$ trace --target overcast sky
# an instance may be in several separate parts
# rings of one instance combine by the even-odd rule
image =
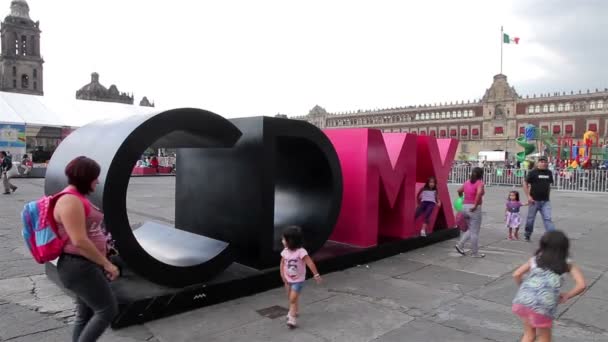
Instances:
[[[477,99],[481,97],[500,67],[500,25],[509,35],[520,37],[520,45],[504,45],[504,72],[520,95],[536,93],[608,87],[608,33],[603,22],[608,15],[608,1],[597,0],[515,1],[452,1],[317,0],[299,1],[232,0],[214,1],[192,0],[102,0],[29,0],[31,18],[41,22],[46,96],[71,98],[76,90],[90,81],[90,72],[97,71],[103,85],[117,84],[119,90],[135,93],[137,103],[144,94],[162,107],[193,106],[213,111],[227,117],[283,114],[304,115],[317,103],[331,112]],[[10,0],[1,0],[5,15],[9,13]]]

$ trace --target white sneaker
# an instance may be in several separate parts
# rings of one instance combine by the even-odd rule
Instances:
[[[420,236],[422,237],[426,237],[427,236],[425,228],[424,230],[423,228],[420,232]]]
[[[294,328],[297,326],[296,322],[296,318],[294,316],[288,315],[287,323],[286,323],[288,327],[293,329]]]

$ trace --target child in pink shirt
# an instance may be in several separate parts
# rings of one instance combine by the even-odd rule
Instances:
[[[314,278],[317,283],[321,283],[321,278],[314,263],[303,246],[303,240],[301,228],[297,226],[289,226],[284,230],[282,240],[284,249],[281,253],[280,272],[283,281],[287,291],[289,303],[289,311],[287,317],[287,325],[291,328],[296,327],[296,317],[298,314],[298,302],[300,293],[304,285],[306,274],[306,265],[313,272]]]

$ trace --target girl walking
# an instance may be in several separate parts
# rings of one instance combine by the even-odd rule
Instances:
[[[513,301],[512,311],[521,318],[524,326],[524,334],[521,342],[534,342],[537,337],[540,342],[550,342],[552,335],[551,328],[556,315],[558,303],[564,303],[583,292],[586,286],[583,274],[575,264],[568,262],[569,250],[569,240],[562,231],[549,231],[542,236],[540,246],[534,257],[514,271],[513,277],[520,287]],[[561,292],[562,278],[563,273],[570,273],[574,280],[575,284],[574,288],[567,292]]]
[[[521,222],[520,207],[524,205],[520,202],[519,195],[519,191],[511,191],[509,193],[505,208],[505,218],[506,226],[508,229],[508,239],[511,240],[515,239],[518,240],[519,238],[519,230]]]
[[[478,242],[481,225],[482,214],[481,209],[482,199],[485,193],[483,178],[483,169],[479,167],[474,167],[469,178],[457,191],[459,196],[464,196],[463,207],[463,213],[464,217],[468,222],[468,229],[462,236],[455,248],[461,255],[465,255],[464,244],[468,241],[470,241],[471,247],[471,257],[482,258],[486,255],[478,252]]]
[[[440,202],[438,199],[436,184],[436,177],[429,177],[426,182],[423,188],[419,192],[417,198],[419,204],[416,210],[415,215],[415,221],[422,215],[424,215],[424,222],[419,236],[426,237],[426,230],[429,223],[430,217],[435,207],[436,206],[440,206]]]
[[[298,226],[289,226],[283,231],[282,242],[285,249],[281,252],[280,273],[286,288],[289,302],[289,311],[287,317],[287,325],[291,328],[296,328],[296,318],[298,315],[298,305],[300,294],[304,286],[306,271],[306,265],[310,269],[317,284],[321,282],[321,277],[314,263],[303,246],[303,240],[301,228]]]

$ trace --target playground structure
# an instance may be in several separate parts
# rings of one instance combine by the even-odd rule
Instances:
[[[568,136],[555,137],[548,131],[533,125],[527,125],[524,130],[524,134],[515,139],[517,143],[525,150],[516,154],[516,160],[522,163],[527,162],[528,157],[537,151],[546,156],[557,165],[562,165],[565,167],[573,169],[584,168],[591,168],[591,160],[596,160],[602,163],[608,162],[608,149],[606,145],[602,145],[596,132],[592,131],[587,131],[584,135],[582,141]]]

